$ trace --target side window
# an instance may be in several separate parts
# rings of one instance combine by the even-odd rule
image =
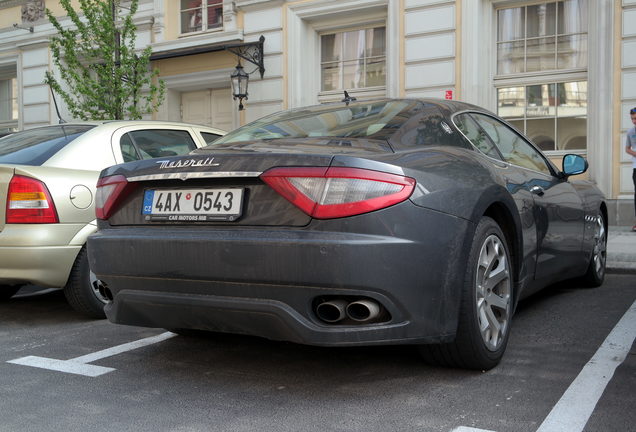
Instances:
[[[471,114],[492,140],[507,162],[521,167],[551,175],[552,173],[546,161],[537,150],[532,147],[529,143],[505,124],[491,117],[485,115],[472,113]]]
[[[127,156],[136,158],[131,160],[156,158],[157,157],[166,157],[186,154],[197,148],[188,131],[180,130],[154,129],[144,130],[132,131],[122,136],[120,143],[125,161]],[[125,153],[125,146],[131,144],[136,153],[131,152]]]
[[[470,148],[470,145],[463,140],[458,133],[451,129],[441,111],[434,105],[423,104],[422,111],[413,115],[400,127],[400,132],[394,136],[400,141],[400,146],[416,147],[427,146],[453,146],[457,147]]]
[[[120,140],[120,146],[124,162],[128,162],[141,159],[134,146],[131,139],[128,134],[124,134]]]
[[[492,141],[484,131],[483,129],[479,127],[471,117],[467,114],[460,114],[455,116],[453,120],[458,129],[471,141],[473,145],[483,153],[493,158],[501,160],[501,156],[498,152]]]
[[[210,144],[221,136],[221,135],[210,133],[205,132],[201,132],[201,135],[206,143],[207,144],[209,145]]]

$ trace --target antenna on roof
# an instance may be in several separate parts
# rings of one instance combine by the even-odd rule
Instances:
[[[345,102],[347,106],[351,101],[355,101],[358,100],[354,97],[351,97],[345,89],[344,91],[344,99],[341,100],[341,102]]]
[[[63,124],[68,122],[61,118],[61,116],[59,111],[55,95],[52,87],[50,85],[50,88],[52,95],[54,103],[54,104],[59,121],[59,124]]]

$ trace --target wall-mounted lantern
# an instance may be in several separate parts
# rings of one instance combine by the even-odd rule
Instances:
[[[230,75],[232,88],[233,98],[239,100],[239,111],[244,109],[242,101],[248,98],[248,87],[249,75],[259,70],[260,78],[263,78],[265,70],[263,58],[264,54],[263,48],[265,37],[261,35],[258,41],[227,44],[214,43],[207,45],[156,53],[150,56],[150,60],[155,61],[164,59],[181,57],[225,50],[226,50],[238,56],[238,64],[235,69]],[[240,60],[244,60],[243,64],[250,63],[257,67],[250,72],[245,72]]]
[[[248,99],[248,91],[249,75],[244,70],[242,66],[239,62],[234,71],[231,75],[231,82],[232,88],[233,98],[239,100],[239,111],[245,109],[242,103],[243,99]]]
[[[239,61],[235,69],[231,75],[231,81],[233,98],[239,100],[239,111],[244,109],[243,101],[248,99],[248,89],[249,75],[259,70],[262,79],[265,71],[263,60],[263,48],[265,37],[261,35],[258,42],[245,43],[225,46],[225,49],[235,54],[239,57]],[[240,58],[256,66],[256,69],[249,73],[245,72],[241,63]]]

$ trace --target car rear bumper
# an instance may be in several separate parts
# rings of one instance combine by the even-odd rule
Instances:
[[[0,284],[11,285],[28,283],[45,287],[63,287],[66,283],[75,260],[83,244],[72,244],[75,236],[86,224],[17,224],[15,225],[5,225],[0,235]]]
[[[388,226],[378,217],[361,216],[359,221],[313,221],[311,229],[240,229],[172,227],[125,227],[101,230],[89,237],[88,248],[91,268],[110,290],[115,299],[104,309],[110,321],[123,324],[167,328],[188,328],[253,335],[313,345],[353,345],[442,342],[451,340],[455,333],[460,292],[465,270],[459,263],[465,262],[465,239],[471,227],[468,221],[427,210],[411,208],[411,214],[393,215],[389,220],[403,220],[405,225]],[[324,298],[363,298],[375,300],[387,311],[390,318],[382,322],[331,324],[321,321],[315,314],[316,300]],[[352,225],[364,227],[367,233],[343,232]],[[409,228],[419,225],[405,219],[414,217],[422,224],[415,230]],[[335,230],[324,231],[327,226]]]
[[[178,294],[137,290],[125,290],[118,293],[114,302],[107,305],[105,311],[110,321],[130,325],[154,327],[159,324],[162,328],[171,329],[192,328],[220,332],[258,336],[274,340],[281,340],[298,343],[327,346],[342,346],[409,343],[431,343],[451,340],[454,333],[431,335],[427,336],[411,334],[413,324],[407,320],[397,323],[372,324],[364,326],[330,326],[322,325],[305,317],[287,303],[280,301],[234,297],[188,294]]]
[[[0,247],[0,285],[31,284],[46,287],[63,287],[67,282],[70,272],[81,246],[46,247]]]

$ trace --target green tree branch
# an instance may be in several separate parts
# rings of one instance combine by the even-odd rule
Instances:
[[[151,48],[147,47],[141,51],[135,50],[136,30],[133,19],[138,7],[138,0],[131,0],[127,11],[121,7],[121,0],[79,0],[79,11],[74,10],[70,0],[60,0],[60,4],[73,24],[65,28],[47,8],[46,15],[59,34],[51,38],[50,48],[59,77],[48,71],[44,82],[59,94],[73,117],[86,120],[123,119],[141,119],[143,115],[155,112],[165,97],[165,83],[158,78],[158,69],[150,69]]]

